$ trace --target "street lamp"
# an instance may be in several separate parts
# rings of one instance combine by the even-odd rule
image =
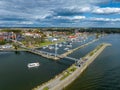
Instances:
[[[55,59],[57,56],[57,44],[55,44]]]

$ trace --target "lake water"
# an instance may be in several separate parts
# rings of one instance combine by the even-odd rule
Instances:
[[[80,77],[76,79],[72,84],[68,86],[65,90],[120,90],[120,35],[118,34],[112,34],[110,35],[109,35],[103,39],[100,40],[100,42],[107,42],[112,44],[112,46],[105,49],[97,58],[82,74],[82,75],[78,76]]]
[[[40,56],[25,52],[16,52],[18,53],[12,52],[0,52],[0,90],[30,90],[34,87],[42,83],[47,81],[57,74],[61,72],[69,66],[71,64],[58,63],[54,61],[50,60],[40,57]],[[32,63],[33,62],[38,62],[40,63],[40,67],[36,68],[28,68],[27,65],[28,63]]]

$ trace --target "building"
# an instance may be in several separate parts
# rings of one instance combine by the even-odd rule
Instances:
[[[70,41],[76,40],[77,36],[68,36],[68,39],[72,40]]]
[[[15,40],[16,38],[16,34],[12,32],[0,32],[0,41],[13,39]]]

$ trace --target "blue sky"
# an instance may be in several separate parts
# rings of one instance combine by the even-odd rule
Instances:
[[[120,27],[120,0],[0,0],[0,27]]]

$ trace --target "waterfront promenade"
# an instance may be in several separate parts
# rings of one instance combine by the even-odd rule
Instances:
[[[85,70],[95,59],[106,47],[112,45],[110,44],[104,43],[98,46],[92,51],[89,53],[84,57],[82,59],[80,66],[76,66],[72,65],[71,68],[74,67],[72,68],[76,68],[75,71],[71,72],[70,71],[68,75],[68,76],[63,79],[60,79],[65,75],[63,74],[67,73],[69,72],[65,72],[69,70],[66,70],[59,75],[55,77],[55,78],[51,80],[46,83],[45,83],[40,86],[37,86],[39,87],[32,89],[35,90],[62,90],[63,89],[71,83]]]

